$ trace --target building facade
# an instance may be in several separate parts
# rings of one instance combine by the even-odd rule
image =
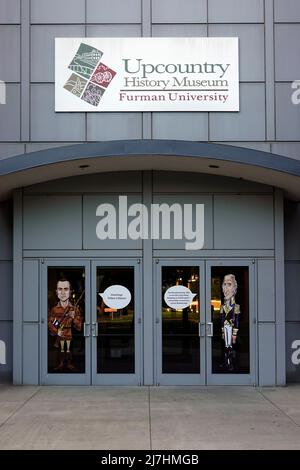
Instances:
[[[0,381],[12,381],[16,384],[179,385],[215,384],[282,385],[299,380],[300,316],[297,293],[300,276],[300,157],[300,105],[298,99],[300,20],[300,4],[295,0],[92,0],[1,0],[0,8],[0,271],[2,298],[0,313]],[[59,37],[82,38],[137,37],[239,37],[239,84],[240,110],[236,112],[205,111],[181,112],[55,112],[54,40]],[[128,236],[123,231],[134,211],[142,205],[149,218],[142,219],[143,231],[154,221],[153,206],[163,204],[169,208],[178,205],[184,221],[184,210],[199,208],[199,214],[191,212],[191,225],[183,237],[141,236]],[[117,235],[100,239],[100,216],[114,207],[116,219],[109,219]],[[159,223],[175,235],[175,225],[172,211],[159,216]],[[185,249],[192,235],[205,244]]]

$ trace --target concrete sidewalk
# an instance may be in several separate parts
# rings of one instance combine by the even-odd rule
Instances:
[[[292,385],[285,388],[268,388],[258,389],[246,387],[68,387],[41,387],[0,385],[0,449],[90,449],[122,450],[127,449],[180,449],[300,449],[300,386]]]

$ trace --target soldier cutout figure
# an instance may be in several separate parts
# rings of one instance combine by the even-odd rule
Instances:
[[[48,328],[51,335],[56,336],[55,346],[60,348],[60,361],[57,367],[54,368],[55,371],[63,371],[66,362],[66,368],[70,371],[75,371],[76,367],[72,363],[72,358],[70,348],[72,337],[72,327],[79,331],[82,329],[82,315],[79,307],[73,305],[70,300],[71,290],[70,282],[66,279],[60,279],[57,283],[56,295],[60,301],[51,310],[48,317]]]
[[[225,353],[223,365],[221,366],[231,373],[234,369],[233,357],[234,357],[233,347],[236,343],[239,325],[240,307],[235,301],[235,295],[238,287],[236,279],[233,274],[228,274],[224,276],[222,287],[224,298],[224,302],[221,306],[220,312],[221,316],[222,338],[225,343]]]

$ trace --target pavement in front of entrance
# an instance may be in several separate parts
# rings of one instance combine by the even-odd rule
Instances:
[[[231,449],[300,449],[300,385],[291,385],[281,388],[217,387],[48,387],[18,386],[0,385],[0,449],[50,450],[55,449],[73,450],[96,449],[117,450],[134,449],[157,450],[170,449],[174,450]]]

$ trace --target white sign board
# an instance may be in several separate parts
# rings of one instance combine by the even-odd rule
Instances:
[[[103,299],[104,303],[109,307],[115,309],[120,309],[124,308],[130,303],[131,299],[131,294],[129,290],[125,287],[121,285],[113,285],[109,287],[104,291],[105,292],[99,294]]]
[[[164,295],[164,299],[166,303],[170,308],[175,309],[183,309],[187,307],[192,303],[193,299],[196,295],[191,292],[189,288],[181,285],[173,286],[168,289],[167,290]]]
[[[239,85],[238,38],[210,38],[203,37],[199,38],[55,38],[55,111],[60,112],[97,112],[160,111],[239,111]]]

